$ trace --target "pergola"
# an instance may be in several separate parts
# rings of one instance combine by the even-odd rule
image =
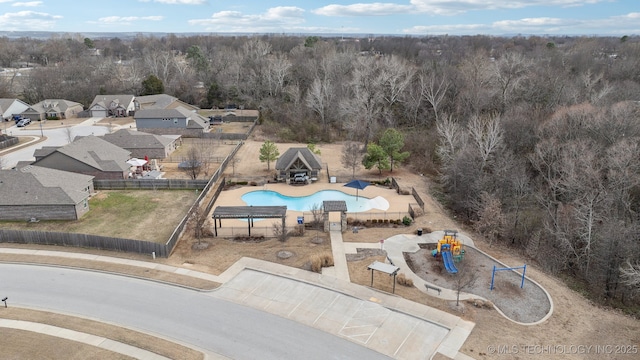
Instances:
[[[396,275],[400,268],[394,265],[383,263],[378,261],[374,261],[373,263],[368,266],[368,268],[371,272],[371,285],[373,288],[374,275],[374,271],[379,271],[393,276],[393,294],[395,291]]]
[[[247,219],[249,236],[251,236],[251,227],[253,227],[254,219],[273,218],[282,218],[282,227],[285,228],[285,225],[287,206],[217,206],[212,215],[214,222],[215,236],[217,236],[217,229],[218,225],[222,228],[221,219]]]

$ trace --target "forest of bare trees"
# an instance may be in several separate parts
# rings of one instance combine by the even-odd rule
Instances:
[[[18,97],[32,104],[46,98],[64,98],[88,105],[96,94],[141,94],[143,80],[151,74],[161,80],[166,93],[206,109],[231,103],[261,110],[262,130],[275,141],[323,142],[352,141],[365,145],[378,141],[385,130],[392,128],[405,134],[405,150],[412,154],[405,165],[427,175],[436,185],[435,192],[453,214],[488,238],[489,244],[508,247],[565,279],[572,287],[603,303],[640,313],[640,37],[492,37],[486,36],[374,37],[357,39],[280,36],[227,37],[217,36],[139,36],[129,39],[85,39],[78,35],[59,35],[48,40],[0,38],[0,65],[6,68],[31,67],[20,76],[2,76],[0,97]]]

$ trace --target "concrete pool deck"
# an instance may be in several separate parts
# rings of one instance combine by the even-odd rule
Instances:
[[[343,192],[349,195],[356,195],[356,189],[345,187],[343,183],[337,183],[317,182],[306,185],[288,185],[284,183],[279,183],[267,184],[260,186],[245,186],[229,190],[222,191],[216,201],[216,205],[231,206],[246,206],[247,204],[241,199],[242,195],[252,191],[263,190],[269,190],[277,192],[283,195],[298,197],[307,196],[323,190],[334,190]],[[369,214],[386,212],[396,218],[396,214],[406,214],[408,211],[408,204],[416,202],[413,196],[409,195],[400,195],[393,189],[381,186],[371,185],[362,190],[358,190],[358,197],[372,199],[377,197],[381,197],[388,202],[388,209],[385,210],[373,209],[363,212],[356,213],[356,216],[362,215],[364,218]],[[302,216],[304,212],[298,211],[288,210],[286,221],[288,225],[296,224],[298,216]],[[246,227],[246,221],[235,220],[231,219],[222,221],[222,227]]]

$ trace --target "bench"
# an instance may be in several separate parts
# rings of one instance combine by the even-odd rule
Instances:
[[[427,284],[425,284],[425,286],[427,290],[427,293],[429,289],[430,289],[434,290],[438,292],[438,295],[440,295],[441,289],[433,286],[431,286]]]

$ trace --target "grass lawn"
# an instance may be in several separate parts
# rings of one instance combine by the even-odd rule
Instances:
[[[194,190],[133,190],[129,191],[100,191],[89,200],[90,211],[77,221],[41,221],[37,223],[21,222],[0,222],[0,226],[7,229],[16,229],[59,232],[81,233],[150,241],[163,243],[167,241],[198,195]]]

